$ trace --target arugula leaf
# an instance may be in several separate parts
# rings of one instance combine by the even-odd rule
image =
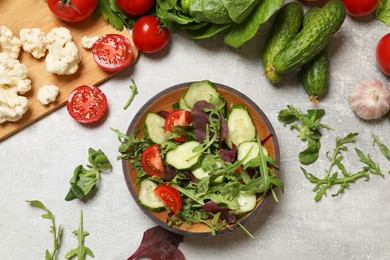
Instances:
[[[60,241],[62,232],[62,227],[60,224],[57,231],[54,217],[51,211],[48,209],[46,207],[41,201],[37,200],[26,200],[26,202],[30,203],[32,206],[37,207],[47,212],[41,216],[42,218],[50,220],[52,224],[50,227],[50,231],[53,235],[53,251],[50,253],[48,249],[46,249],[45,254],[45,260],[51,260],[55,259],[60,245]]]
[[[378,7],[377,8],[375,14],[376,14],[376,18],[383,22],[388,26],[390,27],[390,0],[381,0]]]
[[[78,240],[78,247],[67,252],[65,256],[65,259],[70,259],[77,255],[78,259],[79,260],[85,260],[86,255],[91,256],[89,257],[94,257],[94,255],[90,248],[89,248],[84,245],[84,241],[85,237],[90,234],[88,232],[84,231],[83,226],[83,212],[81,209],[80,214],[80,221],[78,230],[74,230],[73,233],[77,236]]]
[[[100,12],[102,16],[106,21],[107,21],[115,28],[120,31],[124,30],[124,26],[125,26],[131,29],[135,23],[135,19],[131,17],[128,17],[117,5],[115,1],[116,0],[99,0],[99,3],[97,8],[95,12],[95,16],[97,16]]]
[[[140,138],[135,137],[139,131],[135,131],[129,135],[124,134],[119,131],[119,130],[111,128],[109,128],[118,135],[118,139],[121,144],[120,143],[119,149],[118,149],[121,154],[121,155],[117,157],[117,160],[126,159],[136,160],[138,157],[139,161],[143,150],[147,148],[150,144],[149,143],[144,137]],[[134,168],[134,166],[133,161],[131,161],[131,162]]]
[[[330,130],[334,130],[330,126],[321,123],[320,120],[325,113],[325,110],[321,109],[313,109],[307,110],[306,114],[302,112],[299,108],[295,108],[294,106],[289,104],[286,109],[279,111],[278,116],[278,120],[284,124],[284,126],[292,124],[290,127],[291,130],[298,130],[299,134],[299,138],[302,140],[307,140],[308,146],[305,150],[299,153],[299,160],[302,164],[307,165],[314,163],[318,159],[321,146],[320,140],[322,136],[320,130],[323,128]]]
[[[72,178],[70,180],[71,187],[68,193],[65,198],[66,202],[77,198],[81,199],[88,195],[91,190],[93,189],[100,177],[100,171],[109,171],[112,167],[108,159],[104,153],[100,149],[96,151],[90,147],[88,151],[89,155],[89,161],[91,165],[87,165],[88,169],[85,168],[81,165],[77,166],[74,171]]]
[[[384,178],[384,176],[378,164],[371,159],[370,154],[366,155],[359,149],[355,148],[356,153],[360,159],[365,165],[361,171],[352,174],[348,172],[342,163],[343,157],[342,153],[348,151],[348,149],[346,145],[355,141],[359,133],[350,133],[343,138],[336,137],[336,146],[333,151],[333,155],[331,156],[327,152],[327,157],[330,161],[330,166],[325,170],[326,175],[322,179],[315,176],[302,167],[301,168],[304,175],[311,183],[316,184],[312,191],[317,193],[314,198],[315,201],[319,201],[326,193],[327,189],[338,184],[339,188],[336,193],[332,194],[333,197],[340,195],[350,184],[361,178],[369,179],[370,175],[378,175]],[[339,171],[332,171],[335,166],[341,173],[341,177],[339,177]]]
[[[124,106],[124,110],[125,110],[129,107],[133,100],[135,96],[136,95],[138,94],[138,90],[134,80],[132,78],[132,83],[134,84],[130,86],[130,88],[132,92],[132,93],[128,100],[127,101]]]
[[[381,141],[379,137],[380,136],[374,135],[376,134],[371,133],[373,138],[373,144],[374,146],[377,145],[384,156],[389,160],[390,160],[390,151],[388,147],[383,143]]]

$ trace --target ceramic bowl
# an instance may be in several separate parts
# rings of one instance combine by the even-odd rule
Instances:
[[[270,156],[274,158],[279,166],[280,158],[279,148],[276,134],[271,124],[261,109],[252,101],[246,96],[233,88],[220,84],[214,83],[217,87],[219,92],[223,95],[226,100],[226,104],[241,104],[246,106],[254,123],[258,134],[262,140],[268,136],[272,136],[264,145],[267,149]],[[136,185],[137,171],[132,169],[130,162],[127,160],[123,160],[123,169],[126,182],[129,190],[134,199],[143,212],[156,223],[170,231],[186,236],[211,236],[211,230],[207,225],[199,223],[191,225],[185,223],[179,226],[168,226],[167,221],[168,215],[166,211],[160,212],[152,212],[146,209],[140,204],[138,199],[139,189]],[[172,111],[172,104],[177,103],[183,95],[188,86],[193,82],[186,82],[168,88],[157,94],[153,97],[140,109],[131,122],[127,131],[128,136],[135,130],[140,130],[137,136],[143,136],[143,127],[146,116],[149,112]],[[244,224],[255,216],[260,211],[270,194],[259,200],[254,210],[238,219],[241,224]],[[218,231],[217,236],[231,231],[239,227],[238,223],[230,226]],[[279,174],[277,168],[275,173]]]

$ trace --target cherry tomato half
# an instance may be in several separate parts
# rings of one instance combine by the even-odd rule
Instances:
[[[381,70],[386,74],[390,76],[390,33],[389,33],[384,36],[380,40],[377,45],[376,52],[376,57],[377,63]]]
[[[182,207],[182,199],[178,190],[175,188],[171,186],[166,184],[162,184],[155,188],[154,191],[155,193],[168,208],[174,213],[176,213],[180,211]]]
[[[132,47],[130,42],[125,36],[117,34],[107,34],[102,36],[93,44],[92,49],[93,56],[96,63],[104,70],[113,72],[120,70],[126,67],[131,63],[133,56],[132,51]]]
[[[107,110],[107,100],[105,94],[98,88],[94,86],[83,85],[78,87],[71,92],[68,98],[67,105],[67,109],[70,115],[77,121],[81,123],[90,123],[95,122],[104,116]]]
[[[153,7],[156,1],[157,0],[116,0],[116,4],[126,13],[130,15],[136,16],[145,14],[146,13]]]
[[[144,16],[139,18],[134,25],[132,32],[134,43],[136,47],[145,53],[154,53],[159,51],[163,49],[167,44],[169,40],[169,32],[166,27],[162,27],[159,23],[158,18],[154,16]]]
[[[153,176],[157,175],[157,176],[161,177],[165,169],[161,155],[161,149],[157,143],[146,148],[143,152],[141,156],[141,165],[142,167],[146,172],[149,176]]]
[[[98,4],[98,0],[46,0],[47,5],[53,14],[60,19],[69,22],[77,22],[82,21],[86,19],[92,15]]]
[[[348,14],[352,16],[358,17],[365,16],[373,12],[377,7],[379,3],[379,0],[343,0],[344,5]]]
[[[191,114],[189,111],[181,110],[174,110],[170,113],[169,113],[165,120],[164,127],[164,131],[167,132],[173,132],[174,130],[174,126],[185,126],[189,125],[192,121],[191,118]],[[173,140],[180,142],[185,142],[187,137],[183,136],[179,136],[181,137],[174,138]]]

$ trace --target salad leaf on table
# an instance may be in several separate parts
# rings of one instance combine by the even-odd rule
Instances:
[[[100,177],[100,172],[110,170],[112,167],[108,159],[104,153],[100,149],[96,151],[95,149],[89,148],[89,159],[90,165],[86,165],[89,169],[84,168],[82,165],[77,166],[74,171],[73,176],[70,180],[71,187],[68,193],[65,198],[65,200],[69,201],[77,198],[81,199],[87,196],[89,193],[95,186]]]
[[[374,146],[377,145],[384,156],[389,160],[390,160],[390,149],[383,143],[381,141],[379,137],[379,136],[376,135],[372,133],[373,140],[373,144]]]
[[[26,200],[26,202],[30,203],[32,206],[37,207],[45,211],[46,211],[46,213],[42,215],[42,218],[51,220],[52,225],[50,227],[50,231],[53,235],[53,251],[51,252],[47,249],[46,248],[45,255],[45,260],[52,260],[56,259],[56,255],[59,249],[62,232],[62,226],[60,225],[59,224],[58,231],[56,226],[54,217],[51,211],[48,209],[46,207],[41,201],[37,200]]]
[[[299,139],[308,141],[308,147],[303,151],[299,152],[299,160],[302,164],[307,165],[314,163],[318,159],[321,146],[320,140],[322,136],[320,130],[323,128],[330,130],[334,130],[329,126],[321,123],[320,120],[325,113],[325,110],[321,109],[313,109],[307,110],[306,114],[302,112],[299,108],[296,108],[292,105],[287,105],[287,109],[279,110],[278,116],[278,120],[284,123],[284,126],[292,124],[290,128],[292,130],[299,130]],[[298,123],[294,122],[298,121]]]
[[[312,191],[316,192],[314,199],[316,201],[320,201],[323,196],[326,195],[326,191],[333,186],[338,185],[340,186],[336,193],[332,194],[333,197],[340,195],[350,184],[361,178],[369,179],[370,175],[378,175],[384,178],[384,176],[378,164],[371,159],[370,155],[366,155],[359,149],[355,148],[355,151],[363,165],[364,163],[363,169],[355,173],[348,172],[342,162],[345,157],[341,154],[347,151],[348,149],[346,145],[355,141],[359,133],[349,133],[348,135],[342,138],[336,138],[336,145],[333,151],[333,155],[326,154],[330,161],[330,165],[325,172],[325,177],[319,178],[310,173],[305,168],[301,167],[302,172],[309,181],[315,185]],[[337,166],[338,171],[332,169]],[[342,176],[340,178],[339,170]]]
[[[125,110],[129,107],[132,102],[134,98],[138,93],[138,90],[137,85],[136,85],[134,80],[132,78],[132,86],[131,84],[130,88],[132,92],[131,96],[129,98],[125,104],[124,106],[124,110]]]

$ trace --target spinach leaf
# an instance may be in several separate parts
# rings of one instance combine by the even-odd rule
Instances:
[[[179,1],[175,0],[157,0],[158,6],[162,9],[167,11],[173,9],[177,3]]]
[[[201,0],[201,7],[204,14],[208,19],[211,22],[217,24],[222,24],[231,23],[231,20],[229,16],[228,11],[225,7],[222,0]]]
[[[252,11],[253,9],[261,0],[241,0],[243,1],[222,0],[222,1],[224,5],[227,10],[230,17],[234,22],[238,24],[242,22]]]
[[[249,40],[254,37],[258,30],[261,24],[263,24],[276,12],[280,9],[283,3],[283,0],[262,0],[245,20],[240,23],[235,25],[231,31],[224,37],[224,42],[229,45],[236,48],[242,45]]]
[[[230,28],[231,28],[232,25],[230,24],[215,24],[209,23],[205,26],[203,26],[203,27],[196,30],[186,30],[186,32],[191,38],[196,39],[203,39],[211,37],[219,34],[222,33]]]
[[[196,22],[198,23],[205,22],[209,22],[209,21],[205,15],[202,10],[201,5],[202,0],[191,0],[190,5],[189,13],[191,17],[193,17]]]
[[[379,5],[375,12],[376,16],[376,18],[383,22],[388,26],[390,27],[390,0],[381,0]]]

